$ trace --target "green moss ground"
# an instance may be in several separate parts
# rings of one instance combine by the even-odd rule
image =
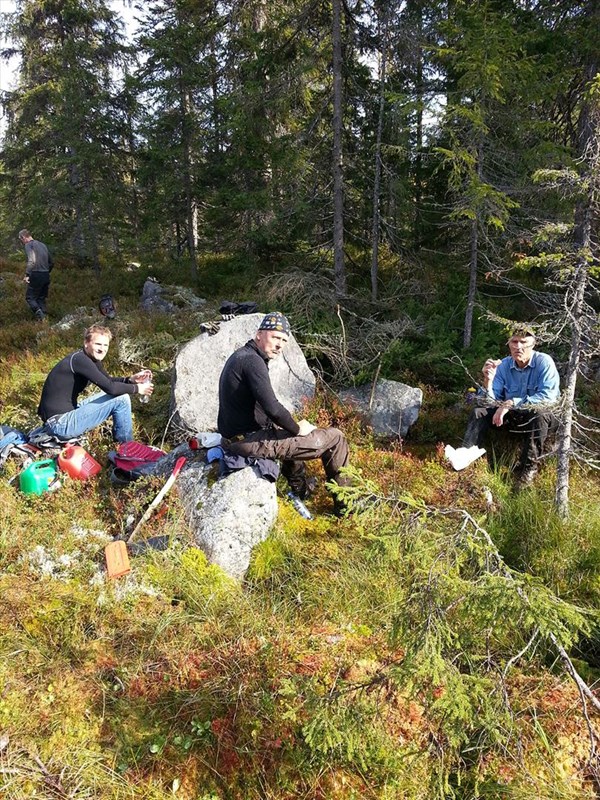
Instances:
[[[164,514],[148,523],[145,534],[169,533],[173,542],[168,551],[135,558],[131,576],[111,583],[103,571],[103,545],[122,530],[128,514],[137,517],[160,485],[150,478],[119,491],[112,488],[105,470],[94,482],[65,482],[59,492],[39,497],[22,496],[9,480],[17,469],[9,464],[0,483],[0,789],[9,800],[33,797],[231,800],[455,798],[570,799],[598,796],[578,690],[561,668],[547,636],[551,630],[578,658],[577,665],[591,684],[596,678],[596,609],[600,602],[600,518],[597,479],[575,467],[572,485],[572,518],[564,523],[552,513],[553,465],[549,459],[534,490],[514,497],[505,461],[492,471],[482,459],[465,472],[455,474],[443,459],[441,442],[456,441],[466,414],[453,395],[427,385],[424,414],[406,443],[377,442],[359,419],[322,391],[307,409],[308,417],[319,424],[339,424],[348,433],[356,476],[355,500],[362,513],[341,522],[330,515],[331,501],[322,484],[311,504],[316,519],[306,522],[283,499],[273,536],[257,548],[244,584],[233,583],[194,546],[175,492]],[[109,372],[129,372],[117,357],[122,341],[133,342],[157,374],[157,390],[150,405],[134,409],[137,438],[159,445],[166,431],[172,353],[198,331],[199,317],[183,313],[172,318],[142,315],[136,305],[146,273],[172,284],[186,279],[182,273],[151,264],[132,274],[106,270],[99,278],[63,266],[53,273],[49,326],[29,321],[18,263],[1,265],[0,342],[0,422],[32,428],[41,387],[48,369],[81,340],[81,329],[57,333],[50,325],[75,307],[95,307],[101,293],[112,290],[119,308]],[[225,290],[250,291],[232,264],[221,273],[204,315],[211,318]],[[90,450],[104,464],[110,440],[102,429],[90,436]],[[202,290],[211,286],[212,263],[202,273]]]

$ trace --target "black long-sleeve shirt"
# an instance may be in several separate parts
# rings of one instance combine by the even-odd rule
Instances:
[[[82,349],[67,356],[55,365],[48,375],[43,387],[38,413],[44,422],[53,416],[63,414],[73,410],[77,407],[78,396],[91,382],[107,394],[114,396],[125,394],[134,394],[138,392],[138,385],[131,382],[126,378],[113,378],[106,373],[101,364],[95,360]]]
[[[254,341],[250,340],[230,356],[222,370],[219,382],[219,398],[218,431],[226,438],[270,427],[274,424],[294,435],[299,435],[299,426],[290,413],[277,399],[272,388],[268,368],[268,358],[262,354]]]

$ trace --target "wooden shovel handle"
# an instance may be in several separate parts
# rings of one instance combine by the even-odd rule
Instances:
[[[165,484],[159,492],[146,510],[144,514],[126,541],[128,542],[132,541],[143,525],[150,517],[155,509],[160,503],[171,488],[186,460],[182,455],[176,462],[172,472]]]
[[[186,457],[181,456],[176,462],[173,470],[171,476],[175,479],[178,475],[186,461]]]

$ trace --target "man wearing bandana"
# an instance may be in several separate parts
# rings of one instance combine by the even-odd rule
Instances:
[[[245,458],[264,458],[282,461],[282,472],[294,493],[302,499],[307,496],[308,490],[304,461],[320,458],[328,480],[344,485],[345,480],[339,471],[348,465],[348,445],[342,432],[335,428],[317,428],[305,419],[297,421],[277,399],[271,384],[268,368],[269,362],[281,354],[289,338],[290,326],[287,318],[278,312],[271,312],[263,318],[255,336],[229,357],[220,376],[218,428],[222,438],[222,446],[226,452]],[[335,513],[341,516],[345,511],[345,505],[335,497]]]

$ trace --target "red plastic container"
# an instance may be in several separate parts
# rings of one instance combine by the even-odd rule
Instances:
[[[79,445],[69,445],[58,455],[58,466],[72,478],[80,480],[86,480],[95,475],[101,471],[101,465]]]

